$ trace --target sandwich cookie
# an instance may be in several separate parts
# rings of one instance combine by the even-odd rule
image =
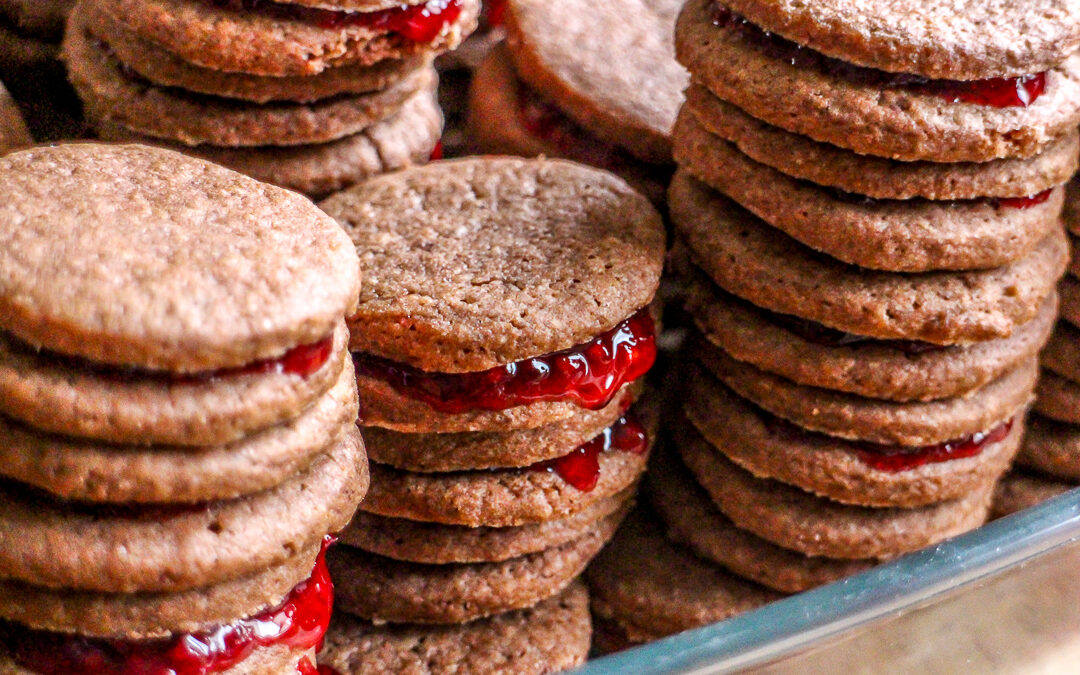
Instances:
[[[528,0],[511,0],[506,9],[507,49],[493,51],[474,77],[469,126],[473,142],[484,151],[531,155],[544,153],[593,164],[620,174],[649,197],[657,196],[670,175],[672,128],[687,80],[685,71],[675,60],[671,35],[679,2],[644,3],[600,7],[573,0],[545,3]],[[630,55],[630,59],[611,60],[613,53]],[[567,21],[567,17],[587,17],[588,21]]]
[[[303,198],[202,161],[147,147],[76,144],[22,151],[0,159],[0,182],[11,197],[0,214],[6,275],[0,286],[3,319],[5,407],[0,418],[8,451],[0,529],[0,668],[7,672],[125,672],[136,666],[172,671],[195,663],[206,672],[285,672],[312,655],[329,622],[332,593],[324,556],[328,533],[344,528],[368,487],[369,475],[363,444],[355,424],[355,384],[342,319],[355,308],[359,285],[354,249],[335,223]],[[99,414],[83,424],[79,400]]]
[[[1066,482],[1037,473],[1017,468],[1004,475],[995,490],[992,506],[992,518],[1000,518],[1030,508],[1074,489],[1076,485],[1071,482]]]

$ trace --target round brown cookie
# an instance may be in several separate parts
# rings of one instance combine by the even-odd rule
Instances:
[[[913,274],[873,272],[852,267],[808,249],[683,173],[678,173],[671,186],[668,205],[675,228],[689,247],[695,262],[722,288],[760,307],[812,320],[843,331],[874,338],[917,340],[940,344],[971,342],[1007,337],[1020,325],[1033,319],[1064,270],[1068,258],[1067,243],[1062,231],[1054,231],[1023,259],[1002,268],[981,271]]]
[[[535,463],[564,456],[598,435],[617,421],[643,388],[636,384],[626,389],[604,408],[597,410],[580,409],[576,414],[549,424],[531,429],[505,432],[402,433],[373,426],[363,428],[369,458],[373,461],[406,471],[421,472],[448,472],[530,466]]]
[[[22,147],[31,145],[33,141],[21,112],[5,87],[0,82],[0,155]]]
[[[874,467],[875,450],[859,443],[809,432],[781,423],[731,392],[708,374],[699,370],[692,375],[683,411],[699,433],[730,460],[758,478],[771,478],[834,501],[862,506],[881,507],[917,507],[961,498],[970,493],[986,491],[1008,467],[1019,449],[1023,430],[1023,411],[1005,423],[1010,425],[1001,439],[987,442],[977,455],[927,463],[897,470]]]
[[[84,0],[78,9],[77,19],[72,22],[73,30],[83,28],[101,39],[124,67],[158,86],[177,87],[187,91],[258,103],[284,101],[311,103],[338,95],[376,92],[389,87],[427,64],[428,57],[417,55],[401,59],[386,59],[371,65],[348,65],[329,69],[315,76],[292,76],[276,77],[232,73],[196,66],[127,29],[124,25],[114,21],[95,3]]]
[[[611,538],[621,519],[621,513],[601,521],[584,536],[558,547],[497,563],[430,565],[397,561],[345,547],[333,550],[328,560],[335,583],[335,606],[342,611],[379,623],[461,623],[509,611],[527,608],[559,593],[582,573],[588,563]]]
[[[1080,426],[1058,422],[1038,415],[1031,415],[1021,451],[1017,458],[1017,464],[1036,470],[1047,476],[1070,482],[1080,482]]]
[[[1042,370],[1036,389],[1036,399],[1033,409],[1042,415],[1057,421],[1072,424],[1080,424],[1080,384],[1061,376],[1049,369]]]
[[[555,102],[569,117],[602,140],[624,148],[647,163],[662,164],[671,162],[671,132],[689,77],[674,57],[673,30],[681,0],[628,0],[617,3],[595,3],[584,0],[514,0],[506,4],[507,43],[516,71],[524,82],[547,99]]]
[[[313,75],[330,68],[353,64],[371,65],[387,59],[402,59],[418,54],[438,53],[455,47],[476,28],[481,0],[460,0],[461,12],[455,20],[444,26],[432,41],[418,43],[388,30],[351,22],[325,27],[311,20],[281,18],[265,5],[255,9],[235,9],[231,3],[220,4],[185,0],[97,0],[109,17],[126,28],[194,65],[216,70],[267,76]]]
[[[1074,327],[1080,327],[1080,277],[1070,274],[1063,277],[1060,281],[1058,288],[1061,297],[1060,306],[1060,318],[1067,320]],[[1075,243],[1075,237],[1071,240]],[[1070,263],[1070,268],[1074,265]]]
[[[790,421],[803,428],[840,438],[881,444],[919,447],[954,441],[994,428],[1015,416],[1030,403],[1039,372],[1037,359],[1032,359],[981,388],[965,395],[925,402],[899,402],[868,398],[797,384],[734,359],[717,347],[696,353],[697,358],[708,370],[736,393],[772,414]]]
[[[338,226],[305,198],[196,159],[152,147],[70,144],[22,151],[0,159],[0,191],[9,196],[0,207],[0,314],[3,328],[27,343],[100,362],[182,372],[195,372],[242,366],[260,359],[278,357],[294,346],[316,342],[331,334],[342,316],[353,309],[359,286],[355,251]]]
[[[372,489],[367,495],[361,510],[382,516],[469,527],[512,527],[567,517],[603,499],[616,495],[636,483],[646,466],[648,455],[613,449],[599,454],[599,479],[592,490],[582,492],[552,470],[537,468],[423,474],[399,471],[382,465],[372,463]],[[638,407],[649,438],[650,449],[656,438],[659,414],[655,407]]]
[[[1058,481],[1033,474],[1014,470],[1006,474],[997,485],[994,495],[992,507],[992,518],[1000,518],[1033,507],[1043,502],[1075,489],[1077,485]]]
[[[347,331],[340,319],[334,335],[334,348],[326,363],[309,376],[273,372],[178,380],[166,374],[152,374],[100,371],[79,362],[67,362],[53,355],[39,353],[0,332],[0,412],[39,430],[68,436],[135,445],[166,444],[197,446],[229,443],[297,416],[334,384],[349,358],[345,349]]]
[[[472,158],[431,164],[371,180],[323,201],[320,206],[341,223],[356,244],[365,278],[359,310],[350,318],[351,348],[401,362],[428,371],[451,372],[479,371],[573,347],[609,330],[651,302],[659,282],[666,241],[660,217],[647,201],[611,174],[563,161],[498,158]]]
[[[254,104],[184,92],[178,89],[158,86],[126,75],[120,62],[110,54],[108,47],[88,34],[76,16],[66,36],[63,51],[71,80],[83,101],[88,119],[121,125],[137,133],[195,146],[206,144],[229,147],[288,146],[330,142],[356,133],[384,119],[417,91],[435,89],[437,77],[429,65],[423,66],[382,90],[364,94],[345,94],[306,104],[285,102]]]
[[[716,622],[782,598],[781,594],[729,574],[720,567],[697,558],[686,549],[672,544],[662,536],[660,524],[652,517],[639,512],[630,516],[610,545],[601,552],[586,573],[593,612],[599,618],[614,622],[628,633],[631,642],[639,643]]]
[[[276,645],[272,647],[258,647],[239,663],[223,670],[216,671],[214,675],[280,675],[286,673],[299,672],[299,663],[304,659],[313,660],[313,650],[306,650],[285,645]],[[38,675],[37,671],[24,668],[16,663],[0,645],[0,675]]]
[[[20,31],[47,41],[59,41],[64,29],[65,20],[76,0],[0,0],[0,16]]]
[[[374,176],[427,162],[439,140],[442,130],[442,116],[434,95],[425,89],[410,96],[397,112],[353,135],[328,143],[285,147],[271,146],[247,148],[230,148],[204,145],[191,147],[138,135],[119,125],[107,122],[97,124],[98,136],[106,140],[136,142],[161,145],[214,162],[268,183],[295,190],[315,198],[321,198]]]
[[[1048,343],[1040,355],[1040,362],[1043,368],[1047,369],[1064,378],[1074,382],[1080,382],[1080,329],[1070,322],[1064,320],[1057,322]]]
[[[788,0],[725,0],[725,5],[765,29],[844,61],[893,72],[918,74],[928,78],[972,80],[1033,73],[1055,66],[1080,47],[1080,7],[1066,0],[1006,1],[990,3],[979,0],[927,4],[918,0],[896,0],[885,6],[870,6],[843,0],[820,1],[810,4]]]
[[[284,561],[297,551],[320,542],[324,534],[345,526],[367,489],[369,475],[359,433],[353,430],[328,454],[316,460],[309,468],[273,489],[231,501],[218,501],[196,506],[131,507],[98,507],[52,502],[9,486],[3,490],[0,510],[0,577],[52,588],[66,588],[113,593],[187,590],[236,578]]]
[[[688,113],[683,113],[676,128],[675,155],[681,169],[709,186],[720,191],[768,223],[811,248],[848,263],[870,269],[900,272],[983,269],[1001,266],[1023,257],[1055,228],[1060,228],[1060,214],[1064,198],[1064,188],[1055,188],[1046,201],[1023,208],[1012,208],[988,199],[957,201],[899,200],[874,200],[843,193],[794,178],[749,158],[730,143],[709,133]]]
[[[669,454],[660,456],[651,464],[647,479],[649,499],[666,528],[666,535],[677,543],[685,545],[702,557],[721,565],[738,576],[783,593],[797,593],[865,571],[876,563],[871,560],[840,560],[806,556],[778,546],[738,528],[721,513],[678,458]]]
[[[1000,158],[1033,156],[1077,125],[1080,120],[1080,54],[1075,54],[1047,71],[1045,92],[1028,106],[1001,108],[964,103],[952,103],[940,96],[908,87],[884,88],[871,76],[857,79],[836,74],[836,68],[822,68],[777,57],[769,46],[747,37],[738,25],[713,23],[713,0],[691,0],[681,14],[676,30],[676,47],[679,59],[696,79],[721,99],[736,104],[751,116],[798,134],[866,154],[902,160],[928,160],[942,162],[987,161]]]
[[[1063,220],[1070,233],[1075,236],[1080,236],[1080,177],[1075,177],[1066,185],[1066,199],[1063,211]]]
[[[589,652],[591,628],[587,590],[581,582],[573,582],[559,595],[541,602],[534,607],[464,624],[448,626],[375,625],[341,613],[335,616],[319,654],[319,664],[330,666],[343,675],[380,675],[384,673],[409,673],[415,675],[434,675],[451,672],[487,675],[510,672],[520,675],[537,675],[565,670],[583,664]]]
[[[558,119],[559,135],[556,139],[540,136],[529,127],[523,108],[530,99],[539,97],[525,88],[515,75],[506,46],[499,45],[491,51],[473,75],[470,86],[467,123],[467,144],[473,152],[488,154],[503,154],[530,157],[559,157],[602,168],[618,175],[655,204],[662,203],[670,172],[670,168],[647,164],[605,143],[564,117]],[[543,101],[547,114],[558,109]]]
[[[503,528],[452,526],[379,516],[359,510],[350,524],[340,535],[344,543],[384,557],[411,562],[435,564],[500,562],[565,544],[584,535],[598,521],[618,512],[624,515],[632,506],[635,489],[629,488],[621,493],[595,502],[567,517],[519,526]]]
[[[916,508],[870,508],[841,504],[823,499],[776,481],[756,478],[727,459],[696,432],[684,426],[677,428],[677,449],[680,456],[716,505],[735,525],[775,544],[807,555],[844,559],[887,558],[916,550],[978,527],[984,522],[989,510],[991,489],[972,493],[958,500]]]
[[[1075,133],[1065,134],[1035,157],[1022,159],[1008,158],[982,162],[940,163],[925,161],[904,162],[861,154],[786,131],[751,117],[737,107],[714,96],[705,87],[695,83],[688,88],[684,116],[690,115],[707,131],[736,145],[740,151],[755,161],[800,179],[877,199],[905,199],[958,200],[985,197],[1016,198],[1034,195],[1066,182],[1077,169],[1079,138]]]
[[[979,388],[1035,357],[1054,329],[1057,312],[1057,294],[1051,293],[1034,319],[1019,327],[1007,338],[934,349],[912,351],[901,344],[871,340],[846,344],[835,344],[827,340],[815,340],[813,333],[800,333],[794,317],[772,315],[719,289],[703,274],[695,270],[687,283],[686,306],[696,325],[709,342],[737,359],[801,384],[873,398],[901,401],[937,399],[961,395]]]
[[[0,474],[62,498],[87,502],[192,503],[234,498],[274,487],[308,466],[313,460],[338,442],[355,421],[358,407],[352,365],[347,359],[335,385],[296,418],[226,445],[206,447],[112,446],[38,433],[0,415]]]
[[[242,577],[209,586],[176,592],[100,593],[62,589],[48,589],[12,581],[0,581],[0,617],[35,629],[110,639],[154,639],[178,633],[196,633],[206,631],[279,605],[284,597],[297,585],[310,577],[319,546],[315,545],[291,555],[283,562]]]

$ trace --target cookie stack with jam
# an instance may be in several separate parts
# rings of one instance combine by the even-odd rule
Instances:
[[[601,4],[585,0],[507,0],[504,17],[508,39],[491,51],[475,73],[470,96],[468,130],[470,144],[480,151],[528,156],[562,157],[595,166],[618,174],[656,203],[662,202],[671,173],[671,132],[686,83],[686,72],[675,59],[672,31],[682,0],[637,0]]]
[[[1066,184],[1076,167],[1080,93],[1080,17],[1074,4],[1042,0],[1011,14],[979,2],[787,3],[771,0],[690,0],[676,22],[676,50],[692,79],[674,131],[674,155],[679,167],[667,196],[688,293],[686,308],[697,328],[679,375],[682,415],[673,422],[673,452],[655,474],[650,495],[667,534],[701,557],[769,591],[798,592],[977,527],[987,516],[993,486],[1018,450],[1037,375],[1037,352],[1049,337],[1058,303],[1054,289],[1068,258],[1060,217]],[[628,600],[636,584],[632,557],[611,557],[597,572],[616,582],[594,584],[594,604],[624,642],[642,641],[686,627],[705,612],[675,620],[665,606],[646,611]]]
[[[345,526],[367,489],[369,473],[356,423],[356,387],[344,317],[356,308],[359,284],[354,248],[335,223],[302,196],[170,151],[138,146],[73,144],[18,152],[0,159],[0,188],[7,197],[0,209],[0,394],[0,671],[14,675],[130,673],[292,673],[311,664],[331,617],[332,589],[324,558],[327,535]]]
[[[662,219],[646,200],[614,175],[564,161],[477,158],[434,163],[374,179],[323,201],[320,206],[339,221],[357,246],[364,278],[359,309],[349,320],[364,433],[372,463],[372,491],[330,558],[339,612],[319,659],[344,673],[393,672],[466,654],[472,672],[550,672],[581,663],[588,652],[591,629],[585,590],[576,578],[607,541],[630,508],[655,435],[658,416],[647,400],[638,404],[642,378],[654,362],[656,326],[649,309],[660,279],[665,247]]]
[[[265,181],[318,198],[371,176],[427,160],[437,146],[443,120],[434,95],[438,79],[431,62],[435,55],[457,46],[476,26],[480,0],[289,0],[81,0],[69,23],[63,49],[71,79],[84,102],[87,115],[101,138],[163,144],[213,161]]]
[[[995,496],[993,509],[996,516],[1003,516],[1029,507],[1075,488],[1080,481],[1080,368],[1080,282],[1080,256],[1077,239],[1080,235],[1080,178],[1074,178],[1067,187],[1063,219],[1069,235],[1072,256],[1067,273],[1059,285],[1060,315],[1050,339],[1040,358],[1042,369],[1035,402],[1021,450],[1017,456],[1014,468],[999,483]]]

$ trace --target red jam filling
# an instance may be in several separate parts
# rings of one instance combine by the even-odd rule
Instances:
[[[764,30],[719,4],[713,4],[713,24],[719,27],[736,29],[750,42],[767,51],[774,57],[801,68],[810,68],[857,83],[884,88],[903,88],[911,91],[933,95],[953,103],[966,103],[1001,108],[1030,106],[1046,89],[1046,73],[1029,74],[1010,78],[993,78],[973,81],[935,80],[915,75],[891,73],[854,65],[829,57]]]
[[[632,415],[626,414],[602,433],[567,455],[532,465],[529,470],[554,472],[570,485],[583,492],[590,492],[597,486],[600,474],[599,457],[601,453],[613,450],[628,452],[639,455],[644,454],[648,448],[648,437],[644,428]]]
[[[429,161],[433,161],[442,160],[444,157],[444,150],[442,140],[439,140],[436,145],[433,149],[429,157]]]
[[[604,168],[614,168],[632,161],[624,152],[612,145],[601,141],[570,119],[556,106],[545,100],[535,93],[522,86],[519,91],[519,112],[522,125],[531,135],[553,145],[562,154],[587,164]]]
[[[353,354],[358,373],[385,381],[402,394],[424,402],[437,411],[454,414],[477,410],[499,410],[542,401],[572,401],[588,409],[600,409],[609,404],[623,385],[639,378],[651,368],[656,358],[655,325],[646,307],[603,334],[573,348],[479,372],[453,373],[428,372],[368,354]]]
[[[988,431],[981,432],[962,438],[934,445],[916,448],[870,444],[863,444],[857,452],[861,461],[876,470],[894,473],[915,469],[926,464],[937,463],[979,455],[987,446],[1001,441],[1008,435],[1015,420],[1010,420]]]
[[[1053,191],[1053,187],[1037,194],[1024,197],[1012,198],[997,198],[990,201],[996,206],[1010,208],[1025,209],[1033,207],[1044,203],[1048,201]]]
[[[374,12],[353,12],[330,10],[277,3],[270,0],[211,0],[215,5],[238,10],[257,10],[261,13],[281,19],[305,21],[327,29],[351,26],[360,26],[395,33],[417,43],[431,42],[439,35],[445,26],[457,20],[462,11],[461,0],[430,0],[423,4],[402,6]]]
[[[207,675],[224,671],[244,661],[257,649],[280,645],[299,650],[313,649],[319,645],[328,627],[332,611],[333,587],[325,561],[325,551],[335,538],[328,536],[316,561],[311,577],[294,588],[279,606],[206,633],[178,635],[160,640],[133,641],[94,639],[72,635],[26,630],[11,630],[6,643],[13,658],[20,666],[43,675]]]
[[[507,0],[484,0],[482,15],[482,24],[490,28],[498,27],[504,25],[505,21],[505,15],[507,4]]]

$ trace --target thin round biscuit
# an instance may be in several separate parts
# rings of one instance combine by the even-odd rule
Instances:
[[[719,349],[696,354],[702,365],[733,391],[774,415],[790,421],[802,428],[849,440],[910,447],[920,447],[955,441],[998,427],[1029,405],[1039,372],[1037,360],[1032,359],[981,388],[965,395],[925,402],[898,402],[873,399],[796,384],[732,358]]]
[[[186,590],[237,578],[285,561],[297,551],[321,542],[323,534],[343,528],[367,490],[369,476],[359,432],[352,431],[335,448],[288,481],[268,491],[230,501],[211,502],[201,506],[123,507],[98,507],[52,502],[8,488],[0,504],[0,577],[46,587],[117,593]]]
[[[1073,327],[1080,328],[1080,278],[1073,274],[1071,268],[1075,266],[1075,261],[1070,264],[1070,273],[1061,279],[1058,288],[1061,297],[1060,306],[1060,316]],[[1069,240],[1074,243],[1075,238]]]
[[[1057,421],[1070,424],[1080,424],[1080,384],[1061,376],[1049,369],[1044,369],[1041,374],[1036,389],[1036,399],[1033,409],[1042,415]]]
[[[1055,66],[1080,47],[1080,7],[1066,0],[1038,0],[1026,2],[970,0],[928,4],[919,0],[893,0],[885,5],[869,5],[849,0],[828,0],[806,3],[790,0],[725,0],[725,5],[765,29],[844,61],[893,72],[910,73],[938,79],[976,80],[1013,75],[1025,75]]]
[[[520,675],[539,675],[570,669],[583,664],[589,652],[591,627],[587,592],[584,584],[575,580],[561,593],[532,607],[464,624],[445,626],[377,625],[340,613],[335,616],[319,654],[319,662],[344,675],[381,675],[385,673],[414,673],[418,675],[457,671],[478,675],[494,675],[511,672]]]
[[[660,217],[646,200],[610,174],[560,160],[492,158],[471,158],[436,163],[373,179],[321,202],[320,206],[343,226],[358,248],[364,280],[359,310],[350,319],[351,348],[435,372],[479,371],[576,346],[608,330],[650,303],[658,287],[666,240]]]
[[[907,88],[883,88],[873,81],[863,82],[808,65],[797,65],[776,56],[769,49],[747,38],[738,26],[716,26],[711,15],[711,0],[690,0],[681,15],[675,32],[678,57],[697,81],[721,99],[738,104],[747,114],[789,131],[864,154],[903,160],[927,160],[941,162],[987,161],[1000,158],[1034,156],[1080,123],[1080,53],[1074,54],[1047,72],[1045,92],[1028,106],[1001,108],[965,103],[950,103],[944,97]]]
[[[341,440],[347,429],[356,423],[357,403],[352,365],[347,358],[335,385],[297,417],[229,444],[207,447],[115,446],[38,433],[0,416],[0,474],[63,499],[85,502],[131,503],[196,503],[234,498],[274,487],[309,466],[313,460]]]
[[[976,390],[1035,357],[1054,329],[1057,312],[1057,294],[1053,293],[1047,297],[1035,318],[1019,327],[1007,338],[913,352],[893,343],[871,340],[846,344],[835,344],[792,329],[784,323],[794,317],[772,315],[719,289],[702,273],[696,271],[686,287],[686,306],[695,324],[710,344],[725,351],[734,358],[803,385],[839,391],[866,397],[899,401],[925,401],[961,395]]]
[[[1010,425],[1004,438],[984,445],[978,455],[928,463],[903,470],[878,469],[864,459],[863,451],[872,456],[875,451],[860,444],[778,423],[767,414],[734,394],[709,375],[699,371],[692,376],[683,412],[699,433],[730,460],[756,477],[773,479],[837,502],[870,507],[918,507],[961,498],[971,493],[985,491],[1004,473],[1019,449],[1024,425],[1023,411],[1005,423]]]
[[[338,379],[349,357],[343,346],[348,332],[340,320],[334,332],[334,348],[326,363],[309,376],[272,372],[173,381],[167,374],[117,374],[69,363],[16,342],[0,332],[0,412],[41,431],[82,438],[135,445],[165,444],[188,446],[202,446],[236,442],[250,434],[293,419],[327,391]]]
[[[325,338],[354,306],[360,284],[354,248],[335,223],[303,197],[204,162],[164,150],[135,146],[69,144],[22,151],[0,158],[0,191],[9,196],[0,207],[0,308],[2,328],[27,343],[99,362],[181,372],[195,372],[243,366]]]
[[[688,89],[684,115],[691,114],[707,131],[736,145],[740,151],[754,160],[794,177],[847,192],[879,199],[909,199],[954,200],[984,197],[1016,198],[1034,195],[1066,182],[1077,170],[1080,135],[1073,133],[1064,135],[1034,157],[1021,159],[1006,158],[984,162],[965,162],[943,163],[924,161],[905,162],[856,153],[837,146],[816,141],[755,119],[737,107],[714,96],[702,85],[694,83]]]
[[[677,174],[669,192],[669,207],[675,228],[689,247],[695,262],[720,286],[735,295],[774,312],[799,316],[843,331],[874,338],[916,340],[940,344],[968,343],[1006,337],[1034,317],[1067,265],[1068,255],[1064,233],[1056,230],[1023,259],[1000,269],[956,273],[895,274],[861,270],[818,254],[768,226],[727,199],[683,174]]]
[[[596,3],[585,0],[511,0],[505,11],[508,49],[520,78],[549,101],[557,101],[560,109],[601,140],[620,146],[647,163],[664,164],[671,163],[671,132],[688,79],[685,69],[675,60],[673,38],[675,18],[682,4],[681,0],[627,0],[617,3]],[[567,17],[587,17],[586,21],[569,21]],[[624,58],[613,59],[612,54],[623,54]]]
[[[460,0],[461,12],[455,20],[444,26],[430,42],[418,43],[382,28],[368,27],[360,23],[326,27],[300,19],[285,20],[269,12],[249,9],[239,10],[224,4],[178,0],[96,0],[111,19],[137,34],[195,65],[216,70],[266,76],[316,75],[330,68],[353,64],[370,65],[389,58],[405,58],[418,54],[438,53],[455,47],[476,28],[481,0]]]
[[[990,506],[991,490],[972,493],[959,500],[911,509],[893,508],[868,508],[835,503],[772,480],[757,479],[725,458],[695,432],[680,426],[677,452],[720,510],[738,527],[783,547],[811,556],[821,556],[847,560],[893,557],[922,548],[978,527],[985,521]]]
[[[766,222],[813,249],[847,263],[870,269],[898,272],[987,269],[1011,263],[1025,255],[1059,225],[1065,189],[1054,188],[1045,201],[1020,208],[985,199],[954,201],[904,200],[875,200],[833,191],[787,175],[747,157],[732,144],[705,131],[690,114],[683,113],[676,128],[675,154],[683,172],[723,193]]]
[[[1033,507],[1043,502],[1075,489],[1077,485],[1046,478],[1041,476],[1020,471],[1009,471],[998,484],[994,494],[992,509],[992,518],[1000,518]]]
[[[840,560],[808,556],[780,547],[737,527],[721,513],[677,457],[668,454],[659,456],[650,467],[646,483],[651,504],[664,524],[667,536],[675,542],[686,546],[702,557],[722,566],[738,576],[782,593],[798,593],[865,571],[877,563],[872,560]]]
[[[621,518],[603,519],[584,536],[558,547],[498,563],[427,565],[395,561],[345,547],[333,550],[328,560],[335,583],[335,606],[343,611],[375,622],[457,624],[532,606],[559,593],[584,571],[586,566],[611,538]]]
[[[1072,424],[1058,422],[1040,415],[1031,415],[1022,448],[1017,458],[1016,463],[1058,480],[1073,483],[1080,483],[1080,427]]]
[[[269,647],[257,647],[241,661],[235,665],[215,673],[215,675],[275,675],[281,673],[299,672],[300,663],[305,660],[310,663],[314,656],[314,650],[296,648],[286,644],[280,644]],[[37,671],[20,667],[0,646],[0,672],[4,675],[38,675]]]
[[[1080,329],[1068,320],[1057,321],[1050,338],[1040,355],[1040,363],[1042,367],[1070,381],[1080,383]]]

